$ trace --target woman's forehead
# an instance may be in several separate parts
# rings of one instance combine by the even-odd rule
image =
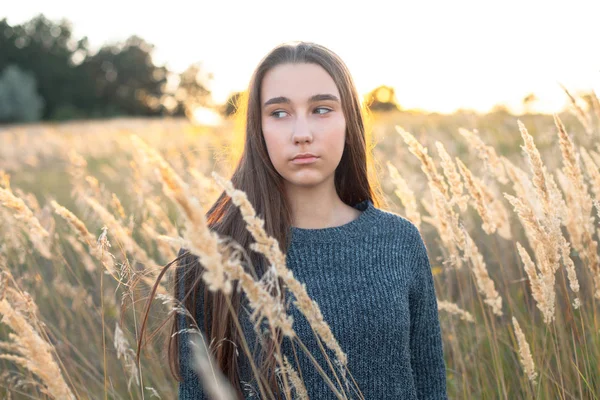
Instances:
[[[328,94],[340,98],[338,90],[334,80],[321,66],[314,64],[304,64],[287,64],[279,65],[273,68],[266,73],[263,79],[261,87],[261,100],[263,103],[272,98],[279,97],[287,98],[292,102],[307,102],[314,100],[314,96]]]

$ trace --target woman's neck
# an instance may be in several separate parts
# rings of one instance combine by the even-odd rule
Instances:
[[[315,187],[306,187],[290,186],[286,187],[286,191],[292,214],[292,226],[305,229],[317,229],[340,226],[345,224],[355,219],[360,215],[360,211],[344,203],[340,198],[333,185],[323,185]]]

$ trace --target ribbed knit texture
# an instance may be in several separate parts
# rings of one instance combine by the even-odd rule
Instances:
[[[433,278],[425,245],[417,228],[405,218],[377,208],[368,200],[354,206],[362,212],[357,219],[339,227],[312,229],[291,228],[291,244],[287,253],[287,264],[299,281],[305,284],[309,296],[317,302],[325,319],[348,359],[348,368],[365,399],[447,399],[445,368],[442,343]],[[301,372],[310,399],[335,399],[334,394],[309,359],[299,347],[295,346],[299,361],[297,366],[290,341],[284,338],[282,350],[297,371]],[[190,367],[191,352],[186,333],[180,335],[180,366],[184,381],[179,384],[179,399],[206,399],[198,378]],[[292,305],[289,312],[294,317],[294,330],[333,382],[336,382],[306,318]],[[253,378],[248,364],[241,353],[241,380],[246,383]],[[251,323],[245,318],[241,318],[250,346],[254,341]],[[195,313],[198,323],[202,326],[202,304]],[[348,399],[360,398],[356,393],[346,390]],[[334,353],[325,347],[329,360],[335,360]],[[185,327],[181,317],[180,329]]]

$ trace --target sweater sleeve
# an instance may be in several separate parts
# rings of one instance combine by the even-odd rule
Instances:
[[[414,246],[413,261],[414,274],[409,295],[410,323],[410,344],[412,372],[417,394],[419,400],[447,399],[445,362],[443,352],[443,345],[437,307],[437,302],[432,272],[425,244],[417,228],[413,226],[415,233],[411,235],[415,242]]]
[[[185,330],[193,327],[191,320],[181,313],[177,313],[177,326],[179,334],[178,349],[180,374],[182,379],[179,383],[178,392],[178,398],[181,400],[206,400],[207,398],[204,392],[198,375],[192,367],[193,358],[192,348],[190,343],[191,335],[196,333],[190,333]],[[179,261],[175,278],[175,283],[178,289],[176,293],[178,300],[182,302],[185,295],[184,290],[185,274],[192,268],[199,268],[197,257],[191,255],[183,255],[188,251],[182,248],[179,252],[179,256],[185,256]],[[202,326],[204,318],[203,313],[202,295],[197,296],[197,305],[195,313],[195,318],[198,326]]]

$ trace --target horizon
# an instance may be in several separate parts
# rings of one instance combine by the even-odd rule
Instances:
[[[107,43],[122,41],[135,34],[155,46],[152,60],[174,72],[181,72],[194,62],[200,62],[206,72],[215,76],[209,86],[215,103],[224,103],[231,93],[245,90],[253,70],[265,54],[278,43],[296,40],[316,41],[336,52],[349,67],[361,96],[381,85],[393,86],[400,106],[404,109],[448,114],[460,109],[486,112],[496,105],[503,105],[514,113],[522,113],[522,99],[532,92],[539,99],[532,109],[537,112],[550,113],[563,110],[570,102],[558,83],[564,84],[573,94],[583,90],[600,92],[600,54],[593,52],[595,19],[588,1],[571,1],[568,8],[536,1],[520,4],[514,0],[490,7],[471,0],[462,0],[453,4],[430,1],[415,3],[400,3],[403,18],[389,13],[383,1],[374,0],[368,9],[343,5],[347,19],[330,18],[340,13],[341,2],[316,3],[318,13],[306,3],[294,10],[294,21],[287,16],[267,14],[264,10],[285,9],[272,1],[197,4],[176,0],[169,3],[169,8],[145,7],[139,2],[120,3],[108,0],[92,13],[61,0],[50,4],[36,0],[23,4],[11,4],[3,14],[11,25],[23,23],[39,14],[56,21],[64,18],[72,24],[74,38],[87,36],[92,51]],[[145,17],[131,18],[143,12]],[[254,13],[254,20],[245,17]],[[400,48],[395,55],[392,48]]]

